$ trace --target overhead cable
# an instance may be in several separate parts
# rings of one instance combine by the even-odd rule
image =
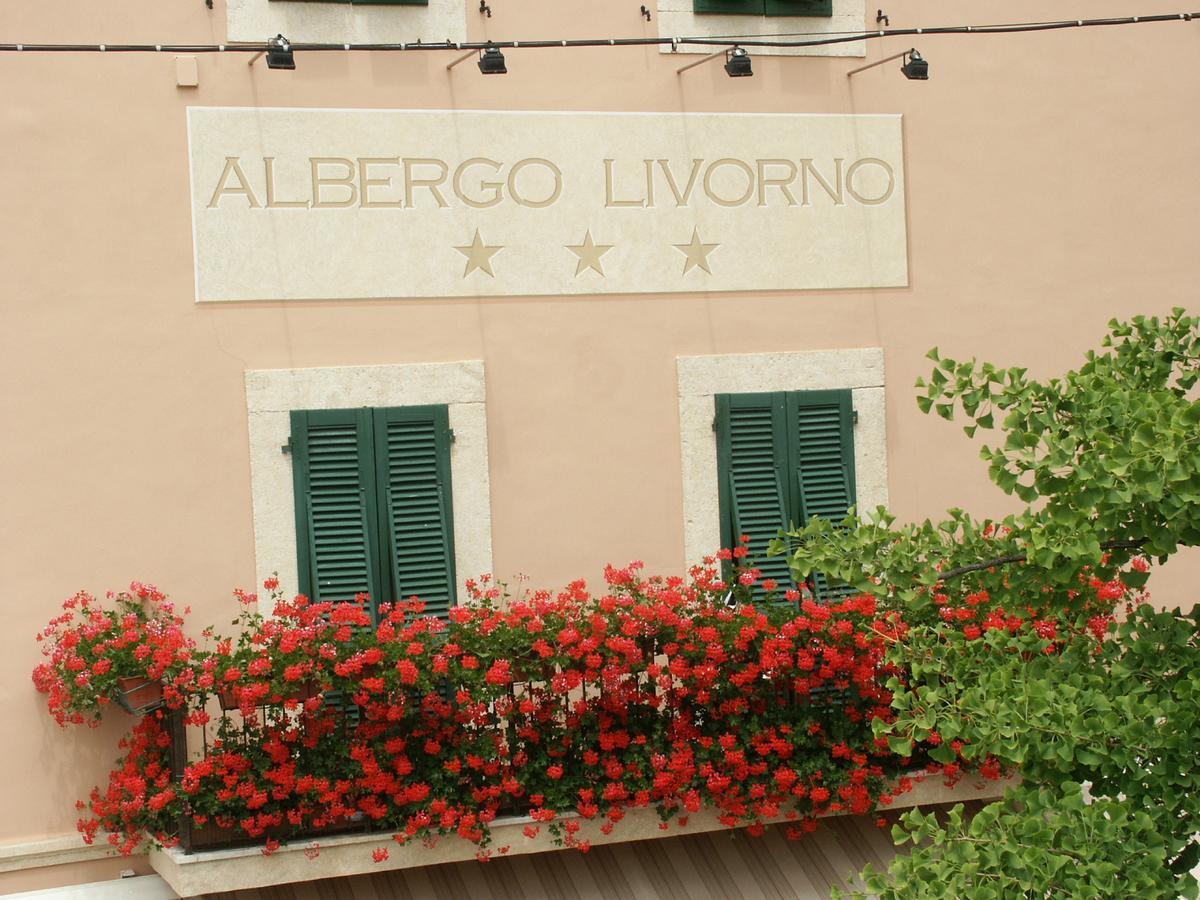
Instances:
[[[462,51],[486,50],[492,48],[537,49],[617,46],[727,46],[789,48],[815,47],[893,37],[907,37],[923,35],[978,35],[1044,31],[1089,27],[1120,26],[1200,19],[1200,11],[1168,14],[1023,23],[1006,23],[969,26],[940,26],[836,33],[800,40],[752,35],[723,35],[719,36],[542,40],[500,40],[467,42],[353,43],[320,43],[290,42],[290,48],[296,52],[335,52],[356,51],[377,52],[457,50]],[[225,44],[64,44],[0,43],[0,51],[31,52],[90,52],[133,53],[154,52],[187,53],[263,52],[270,44],[265,42]]]

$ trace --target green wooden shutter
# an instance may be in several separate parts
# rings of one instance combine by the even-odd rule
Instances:
[[[375,454],[380,495],[381,533],[387,537],[390,600],[401,600],[416,595],[426,603],[426,612],[444,616],[456,601],[448,413],[446,406],[425,406],[375,410]]]
[[[850,390],[795,392],[787,394],[787,420],[789,424],[789,467],[791,471],[788,488],[792,498],[792,508],[798,510],[797,525],[804,525],[815,516],[837,523],[845,517],[849,507],[855,503],[855,480],[853,434],[853,414]],[[829,599],[851,593],[850,589],[831,585],[823,574],[815,577],[818,599]]]
[[[399,5],[428,6],[430,0],[349,0],[355,5]]]
[[[294,488],[300,590],[315,601],[347,602],[363,591],[378,602],[381,584],[380,550],[373,525],[378,518],[372,444],[372,423],[368,410],[292,411],[291,418]]]
[[[718,474],[723,546],[736,547],[742,534],[750,535],[750,556],[763,573],[763,577],[777,580],[781,594],[792,584],[786,556],[767,557],[767,543],[788,526],[790,519],[785,488],[785,468],[787,461],[787,444],[785,395],[781,393],[758,394],[717,395]],[[756,600],[764,597],[761,588],[756,588]]]
[[[827,17],[832,17],[832,0],[765,0],[764,16]]]
[[[693,12],[699,14],[747,14],[760,16],[764,14],[764,0],[693,0]]]

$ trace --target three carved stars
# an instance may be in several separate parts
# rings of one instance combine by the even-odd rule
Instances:
[[[480,271],[493,278],[492,257],[506,247],[502,245],[489,245],[484,242],[477,228],[472,241],[469,245],[454,247],[457,251],[467,258],[462,277],[467,278],[473,271]],[[577,257],[575,277],[588,270],[594,271],[602,277],[606,277],[601,258],[616,245],[596,244],[589,228],[580,244],[563,246]],[[708,256],[721,245],[717,243],[704,243],[699,236],[698,229],[694,227],[690,243],[671,245],[686,256],[682,275],[686,276],[692,269],[697,268],[708,274],[712,274]]]

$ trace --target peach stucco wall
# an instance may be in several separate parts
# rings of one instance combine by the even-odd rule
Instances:
[[[248,369],[467,360],[485,361],[494,570],[551,586],[580,575],[595,579],[606,561],[645,560],[650,570],[680,571],[684,551],[676,356],[881,346],[886,358],[890,497],[900,517],[926,517],[958,504],[982,515],[1012,509],[987,481],[975,449],[955,426],[918,414],[911,387],[933,345],[1050,375],[1077,364],[1111,317],[1196,306],[1200,138],[1200,26],[1198,22],[1016,35],[920,38],[917,45],[933,68],[928,83],[906,82],[891,64],[846,80],[856,59],[754,58],[754,78],[730,80],[716,63],[675,76],[682,61],[650,48],[509,52],[507,77],[482,78],[469,62],[447,76],[444,55],[300,54],[295,73],[247,67],[244,55],[200,56],[198,89],[177,88],[171,55],[0,54],[0,297],[2,301],[0,580],[6,635],[0,660],[0,720],[5,730],[0,843],[68,833],[76,817],[72,802],[103,776],[125,722],[110,721],[96,733],[62,735],[45,714],[28,676],[38,657],[33,635],[71,592],[150,580],[192,606],[197,624],[226,619],[229,589],[253,581],[254,564],[244,372]],[[195,304],[184,115],[187,105],[581,110],[901,113],[904,117],[910,287],[882,291]],[[0,41],[216,42],[224,39],[224,3],[69,3],[5,5]],[[655,34],[628,2],[494,0],[489,36],[520,39]],[[954,3],[919,0],[888,11],[898,27],[1163,12],[1163,3],[1125,0]],[[1162,574],[1157,600],[1190,606],[1200,566],[1193,555]],[[868,60],[911,46],[894,40],[869,46]],[[482,38],[484,23],[470,10],[469,34]]]

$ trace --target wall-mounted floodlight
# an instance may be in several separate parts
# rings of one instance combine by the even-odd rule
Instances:
[[[909,59],[901,66],[901,70],[907,79],[912,80],[928,80],[928,63],[914,48],[910,53]]]
[[[730,77],[747,77],[753,75],[750,55],[744,48],[734,47],[728,52],[724,68]]]
[[[703,57],[677,69],[677,75],[691,68],[703,64],[719,57],[725,57],[725,70],[730,77],[745,77],[753,75],[750,54],[744,49],[737,45],[727,50],[721,50]]]
[[[860,72],[900,58],[907,58],[900,68],[905,77],[910,80],[928,80],[929,64],[915,48],[879,60],[870,64],[853,69],[847,73],[847,77]]]
[[[501,74],[506,74],[507,70],[504,55],[497,47],[490,46],[478,53],[478,66],[481,72],[486,75]],[[445,67],[449,70],[468,59],[476,56],[476,51],[472,50],[456,58]]]
[[[268,40],[266,48],[252,56],[248,64],[252,66],[265,53],[267,60],[268,69],[294,70],[296,67],[293,53],[290,43],[281,33],[275,37]]]
[[[483,51],[478,62],[478,66],[482,74],[506,74],[507,70],[504,56],[498,48],[494,47],[489,47]]]

